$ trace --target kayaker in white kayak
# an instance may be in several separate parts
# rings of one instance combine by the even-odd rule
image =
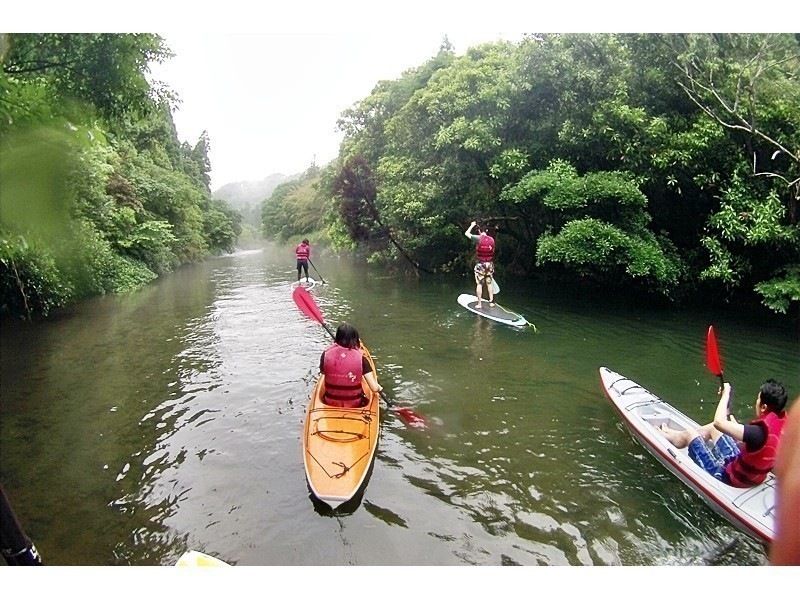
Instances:
[[[737,487],[748,487],[760,484],[773,468],[779,440],[786,420],[785,408],[788,397],[785,387],[774,379],[768,379],[761,386],[754,405],[755,418],[747,424],[741,424],[728,414],[728,406],[731,389],[730,383],[725,383],[715,412],[714,421],[697,429],[676,430],[663,426],[658,430],[677,448],[688,448],[689,457],[706,471],[726,484]]]
[[[477,262],[474,268],[474,273],[476,284],[477,310],[482,308],[483,292],[484,283],[487,286],[489,306],[494,306],[494,293],[492,287],[492,279],[494,272],[494,268],[493,261],[495,249],[495,239],[489,235],[484,229],[478,228],[479,234],[477,235],[471,233],[477,222],[473,220],[469,227],[465,232],[465,236],[476,243],[476,258]]]
[[[320,372],[325,375],[325,391],[322,401],[330,406],[354,408],[364,406],[366,399],[362,390],[362,376],[373,392],[380,392],[384,389],[377,381],[376,376],[368,360],[361,350],[360,336],[357,330],[351,325],[345,322],[339,325],[336,331],[334,344],[324,351],[320,360]]]

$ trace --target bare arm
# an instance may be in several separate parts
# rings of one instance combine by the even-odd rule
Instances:
[[[727,408],[731,390],[731,385],[727,382],[723,385],[723,389],[716,409],[713,423],[715,428],[721,432],[730,436],[740,442],[744,440],[744,425],[737,422],[734,418],[728,419],[728,413]]]
[[[468,229],[464,233],[467,238],[471,238],[472,230],[476,224],[476,222],[472,221]]]
[[[371,371],[363,375],[365,380],[366,380],[368,385],[373,392],[380,392],[384,389],[377,381],[376,377],[375,372]]]

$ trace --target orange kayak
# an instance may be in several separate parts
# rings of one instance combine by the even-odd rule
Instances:
[[[306,415],[303,438],[304,462],[307,480],[313,495],[334,509],[354,497],[364,483],[375,456],[379,434],[380,395],[370,390],[366,380],[362,380],[362,389],[369,402],[366,406],[355,408],[336,407],[325,405],[322,401],[324,390],[324,375],[320,375],[312,392]],[[362,344],[362,349],[375,372],[374,361],[366,348]]]

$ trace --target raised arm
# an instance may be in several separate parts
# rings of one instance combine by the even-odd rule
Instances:
[[[738,441],[743,441],[744,437],[744,425],[737,422],[734,418],[729,419],[727,410],[728,402],[731,390],[731,386],[728,382],[724,383],[722,392],[715,413],[713,425],[716,429],[732,437]]]
[[[472,233],[472,229],[475,227],[476,223],[475,221],[472,221],[468,229],[464,233],[467,238],[471,238]]]

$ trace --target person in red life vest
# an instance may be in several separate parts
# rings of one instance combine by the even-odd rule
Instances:
[[[778,448],[774,471],[777,479],[775,521],[775,536],[770,546],[769,561],[771,565],[800,565],[800,395],[795,400],[788,414],[786,424]]]
[[[755,418],[747,424],[738,423],[727,411],[732,385],[725,383],[715,412],[714,421],[696,430],[675,430],[662,426],[659,430],[678,448],[688,447],[689,456],[706,471],[725,483],[737,487],[748,487],[757,485],[764,481],[768,473],[774,467],[778,445],[786,418],[785,406],[788,398],[787,391],[781,383],[769,378],[761,386],[754,405]]]
[[[367,399],[362,392],[362,377],[373,392],[380,392],[384,389],[377,381],[376,375],[371,366],[369,361],[360,349],[360,339],[358,331],[351,325],[345,322],[339,325],[336,331],[334,344],[324,351],[320,360],[320,372],[325,375],[325,392],[322,400],[326,404],[338,407],[361,407],[367,405]]]
[[[495,247],[495,240],[486,231],[479,228],[478,235],[473,234],[472,232],[477,223],[473,220],[469,227],[465,232],[465,236],[476,243],[476,264],[474,268],[474,273],[476,284],[477,309],[482,309],[483,291],[483,286],[486,285],[488,296],[489,305],[494,306],[494,293],[492,287],[492,279],[494,272],[494,267],[493,263]]]
[[[306,282],[308,282],[309,275],[308,274],[308,265],[311,253],[311,250],[308,239],[303,239],[301,243],[297,245],[295,252],[297,260],[297,280],[299,283],[301,276],[301,270],[303,270],[305,274]]]

